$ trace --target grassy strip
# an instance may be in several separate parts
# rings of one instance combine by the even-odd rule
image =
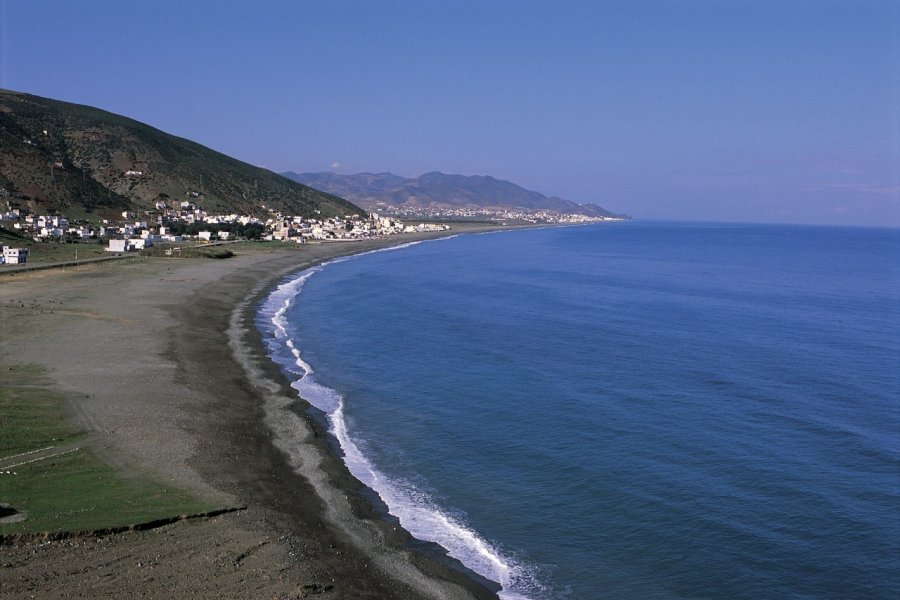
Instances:
[[[58,396],[40,387],[34,387],[40,379],[40,374],[35,369],[18,365],[7,367],[2,378],[28,383],[19,386],[0,383],[0,458],[74,441],[84,435],[80,430],[66,422],[62,399]]]
[[[110,255],[105,251],[106,245],[95,241],[87,242],[64,243],[54,242],[37,242],[29,238],[13,238],[4,236],[1,240],[3,244],[18,248],[24,247],[29,249],[28,264],[39,263],[48,263],[72,260],[76,258],[80,259],[95,258]]]
[[[247,506],[240,506],[214,510],[201,513],[185,514],[132,524],[126,526],[108,527],[97,529],[59,531],[53,532],[23,533],[0,533],[0,545],[47,540],[53,541],[77,538],[105,536],[132,531],[144,531],[161,527],[182,521],[210,518],[239,511],[246,510]]]
[[[203,512],[213,507],[179,490],[163,488],[154,482],[123,479],[110,467],[104,464],[87,449],[78,451],[17,467],[14,475],[0,474],[2,485],[2,501],[27,514],[27,518],[19,523],[0,524],[0,533],[14,533],[95,529],[120,526],[149,521],[167,516]]]
[[[227,248],[217,247],[205,248],[197,247],[192,249],[188,252],[188,256],[194,256],[218,259],[230,258],[234,256],[233,252]]]
[[[0,534],[96,529],[134,524],[177,515],[205,512],[219,507],[200,500],[183,491],[166,487],[138,474],[124,478],[85,447],[70,452],[0,470],[0,502],[27,516],[24,521],[0,524]],[[5,369],[0,380],[0,459],[51,446],[59,446],[87,438],[86,434],[69,423],[66,418],[63,397],[51,391],[39,369],[15,365]],[[6,464],[30,460],[25,456]]]

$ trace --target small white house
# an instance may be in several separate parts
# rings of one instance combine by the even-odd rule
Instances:
[[[210,241],[212,236],[212,232],[208,231],[202,231],[198,232],[198,239],[206,241]]]
[[[230,236],[230,232],[228,231],[219,231],[218,234],[218,238],[223,241],[228,240]]]
[[[106,249],[106,251],[113,252],[129,252],[135,249],[131,240],[123,239],[109,239],[109,245]]]
[[[23,264],[27,262],[28,252],[29,252],[27,248],[14,248],[7,246],[3,246],[3,262],[6,264]]]

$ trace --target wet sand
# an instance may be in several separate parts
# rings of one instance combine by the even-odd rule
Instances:
[[[90,432],[90,446],[125,476],[148,476],[194,492],[221,506],[247,506],[247,510],[198,521],[182,522],[149,531],[125,533],[101,538],[0,546],[0,597],[106,597],[293,598],[322,595],[331,598],[495,598],[496,586],[472,575],[430,546],[409,538],[347,471],[320,425],[305,413],[306,406],[266,355],[254,323],[256,306],[268,289],[284,275],[332,257],[445,234],[435,233],[373,241],[320,244],[274,251],[260,246],[226,260],[146,258],[0,276],[0,364],[38,364],[47,369],[47,387],[63,394],[74,420]]]

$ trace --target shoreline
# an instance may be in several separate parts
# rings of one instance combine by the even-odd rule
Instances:
[[[333,527],[348,538],[384,571],[398,575],[410,588],[401,597],[468,598],[495,598],[500,585],[482,577],[447,555],[447,551],[438,545],[412,537],[389,512],[380,497],[351,474],[328,430],[327,422],[310,413],[310,408],[318,411],[291,386],[293,382],[268,354],[263,335],[256,325],[260,306],[278,285],[307,270],[342,257],[354,256],[419,242],[443,239],[462,234],[497,232],[505,229],[478,225],[463,231],[444,231],[416,234],[414,238],[355,241],[340,245],[341,252],[328,252],[314,260],[293,266],[268,279],[251,292],[232,312],[228,334],[232,352],[238,359],[252,385],[264,390],[264,423],[268,433],[274,433],[272,443],[284,456],[293,472],[312,485],[316,495],[324,501],[323,517]],[[335,242],[322,247],[338,247]]]
[[[96,598],[126,594],[132,581],[152,597],[165,597],[173,588],[202,597],[269,597],[327,588],[332,598],[495,598],[499,586],[464,568],[435,545],[414,539],[375,503],[379,499],[350,474],[324,430],[268,355],[255,321],[259,304],[284,277],[333,258],[416,241],[462,234],[512,229],[482,226],[347,244],[331,244],[245,254],[223,261],[204,259],[150,259],[86,266],[60,273],[40,271],[0,279],[0,301],[18,296],[49,300],[66,285],[54,318],[22,324],[1,312],[2,325],[18,324],[0,347],[7,363],[14,344],[17,361],[47,367],[55,389],[64,393],[74,418],[90,432],[92,446],[99,455],[123,472],[142,471],[220,503],[248,505],[243,513],[215,517],[209,524],[165,526],[161,534],[122,534],[116,544],[129,545],[126,536],[137,536],[143,543],[175,537],[183,548],[221,541],[223,530],[239,544],[266,548],[240,563],[253,564],[267,585],[238,583],[182,564],[169,566],[169,587],[142,577],[142,568],[124,570],[108,581],[108,593],[88,587]],[[28,582],[49,565],[73,556],[59,547],[13,564],[10,575]],[[42,583],[41,592],[77,593],[87,582],[65,572]],[[0,585],[0,594],[26,592],[31,584]],[[118,360],[124,349],[141,346],[147,355]],[[0,549],[0,559],[17,558],[17,547]],[[122,298],[108,298],[102,285],[112,283]],[[109,369],[113,378],[131,376],[130,382],[96,377]],[[81,568],[103,558],[97,549]],[[122,330],[132,330],[142,342],[134,344]],[[52,350],[41,334],[57,334]],[[144,394],[121,395],[128,389],[153,390]],[[159,548],[161,557],[172,548],[171,540]],[[190,586],[206,581],[199,593]],[[19,554],[36,550],[25,544]]]
[[[439,562],[450,560],[458,569],[460,562],[464,571],[505,597],[511,596],[510,558],[491,546],[490,542],[447,513],[445,508],[422,506],[388,482],[380,466],[372,462],[349,431],[343,412],[348,409],[341,394],[334,389],[308,379],[314,369],[301,358],[306,345],[299,346],[286,330],[292,325],[283,321],[285,312],[302,296],[307,280],[330,265],[346,261],[335,258],[290,274],[271,287],[257,305],[257,328],[261,331],[268,355],[288,380],[292,389],[311,406],[301,417],[312,418],[315,423],[328,432],[332,453],[337,453],[352,475],[365,486],[379,516],[392,524],[397,523],[410,534],[418,545],[435,546]],[[434,520],[445,525],[437,531],[422,529],[422,522],[411,517],[408,502],[429,513]],[[433,240],[415,241],[355,254],[350,258],[359,258],[389,250],[400,250],[428,241],[445,241],[457,236],[452,235]],[[290,444],[289,433],[285,431],[285,442]],[[273,414],[285,408],[273,406]]]

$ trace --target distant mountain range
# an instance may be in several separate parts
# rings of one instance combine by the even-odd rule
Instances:
[[[425,208],[522,208],[530,210],[548,210],[571,214],[580,214],[595,217],[615,217],[619,216],[595,204],[580,204],[557,197],[548,197],[540,193],[528,190],[511,182],[488,176],[468,176],[431,172],[413,179],[401,177],[390,173],[343,175],[328,172],[306,173],[284,172],[285,177],[344,198],[366,209],[375,211],[388,207]]]
[[[116,215],[124,210],[134,211],[153,209],[158,201],[167,201],[171,207],[186,199],[211,213],[263,214],[262,206],[301,216],[339,216],[363,211],[345,200],[287,179],[273,172],[247,164],[188,140],[170,135],[137,121],[98,109],[0,89],[0,196],[11,203],[41,214],[57,211],[73,217]]]

